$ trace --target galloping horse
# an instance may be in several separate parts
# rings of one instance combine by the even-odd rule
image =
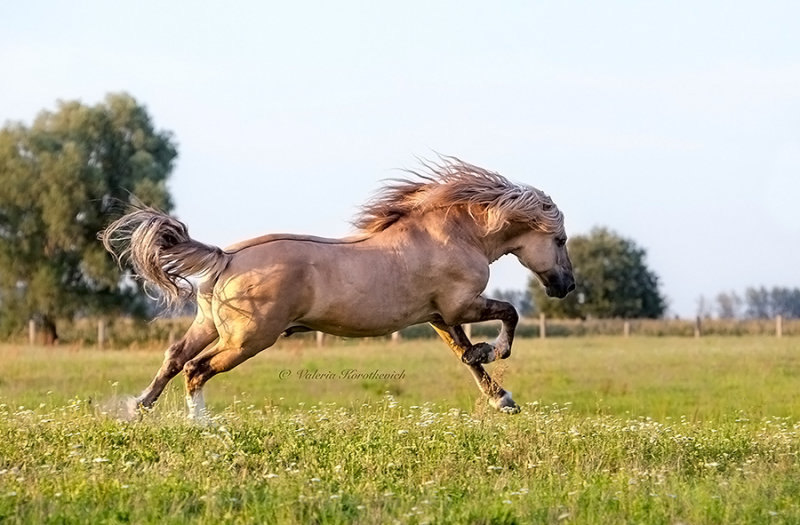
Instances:
[[[155,209],[139,208],[110,224],[100,235],[106,249],[118,259],[129,259],[137,275],[160,290],[166,302],[176,304],[196,296],[197,316],[185,335],[167,349],[164,361],[150,385],[132,402],[131,409],[152,406],[171,378],[184,371],[190,419],[206,416],[202,388],[212,376],[231,369],[274,344],[280,336],[310,330],[348,337],[381,336],[414,324],[429,323],[468,368],[491,405],[502,411],[519,411],[510,394],[489,376],[482,365],[510,355],[518,314],[511,304],[482,296],[488,281],[490,264],[504,254],[513,254],[542,281],[548,295],[562,298],[575,287],[561,211],[546,194],[531,186],[513,183],[502,176],[451,157],[442,157],[439,164],[424,163],[424,173],[412,172],[413,180],[396,180],[382,189],[353,222],[360,232],[352,237],[333,239],[302,235],[274,234],[251,239],[223,249],[193,240],[183,223]],[[461,324],[500,319],[503,327],[494,343],[470,343]],[[186,278],[191,276],[200,278],[196,289]]]

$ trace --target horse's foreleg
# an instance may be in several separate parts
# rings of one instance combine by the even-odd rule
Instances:
[[[500,332],[494,343],[480,343],[468,346],[466,351],[462,354],[461,358],[467,365],[474,364],[488,363],[498,359],[507,359],[510,355],[515,331],[519,318],[515,309],[510,303],[479,297],[459,316],[459,323],[469,323],[493,320],[500,320],[502,324]]]
[[[510,393],[502,388],[485,370],[481,364],[477,363],[470,364],[465,362],[482,393],[488,398],[490,404],[496,409],[513,413],[519,412],[519,408],[513,400]],[[439,336],[445,341],[458,358],[464,362],[463,355],[473,346],[460,325],[449,326],[443,322],[434,321],[430,323]]]
[[[493,343],[480,343],[470,346],[462,358],[466,364],[490,363],[496,359],[507,359],[511,354],[511,345],[514,341],[514,335],[519,319],[516,309],[510,304],[503,301],[479,297],[462,316],[461,323],[477,323],[483,321],[490,321],[499,320],[502,324],[499,334]]]

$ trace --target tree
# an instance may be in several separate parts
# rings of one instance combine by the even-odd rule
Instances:
[[[787,318],[800,318],[800,289],[791,289],[783,287],[774,287],[771,292],[773,307],[773,313],[776,315],[781,315]]]
[[[659,280],[655,273],[648,268],[645,261],[646,252],[631,240],[624,238],[605,228],[595,228],[587,235],[573,237],[568,244],[568,250],[573,264],[576,282],[576,290],[563,300],[548,299],[536,278],[532,278],[530,286],[536,308],[541,312],[553,317],[648,318],[659,318],[665,313],[666,302],[659,290]]]
[[[745,290],[746,317],[750,318],[761,319],[771,318],[778,315],[788,318],[796,318],[800,317],[800,289],[796,288],[792,289],[784,287],[774,287],[770,290],[762,286],[757,288],[751,286]]]
[[[718,305],[718,309],[719,317],[723,319],[735,319],[741,317],[742,300],[736,292],[732,291],[730,293],[724,292],[719,293],[716,298]]]
[[[773,317],[773,310],[769,291],[763,286],[759,288],[750,287],[745,290],[746,314],[748,318],[765,319]]]
[[[29,318],[38,317],[43,325],[47,343],[57,340],[55,319],[102,310],[129,311],[144,304],[137,284],[121,272],[96,238],[97,232],[136,195],[137,201],[169,211],[173,205],[165,183],[178,152],[170,132],[155,130],[147,110],[128,94],[109,94],[102,103],[89,107],[78,101],[59,102],[56,112],[42,111],[30,127],[17,123],[6,124],[0,131],[0,308],[6,332],[17,328]]]
[[[713,309],[712,302],[703,295],[700,295],[697,300],[697,305],[696,314],[698,318],[709,319],[712,317]]]

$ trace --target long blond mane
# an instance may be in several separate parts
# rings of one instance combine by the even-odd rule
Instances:
[[[354,225],[367,234],[381,232],[402,218],[436,209],[463,208],[476,220],[484,225],[486,233],[497,232],[512,223],[523,223],[538,231],[558,233],[563,231],[563,215],[548,195],[532,186],[514,183],[497,173],[472,165],[454,157],[443,156],[438,163],[422,161],[423,171],[407,170],[414,176],[414,180],[396,179],[379,191],[374,199],[367,203],[354,221]]]

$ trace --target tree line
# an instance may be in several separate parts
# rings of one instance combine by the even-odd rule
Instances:
[[[769,319],[780,315],[786,318],[800,318],[800,288],[777,287],[768,288],[764,286],[758,287],[747,287],[742,295],[734,291],[720,292],[713,301],[701,296],[698,300],[698,317],[717,317],[723,319]]]

